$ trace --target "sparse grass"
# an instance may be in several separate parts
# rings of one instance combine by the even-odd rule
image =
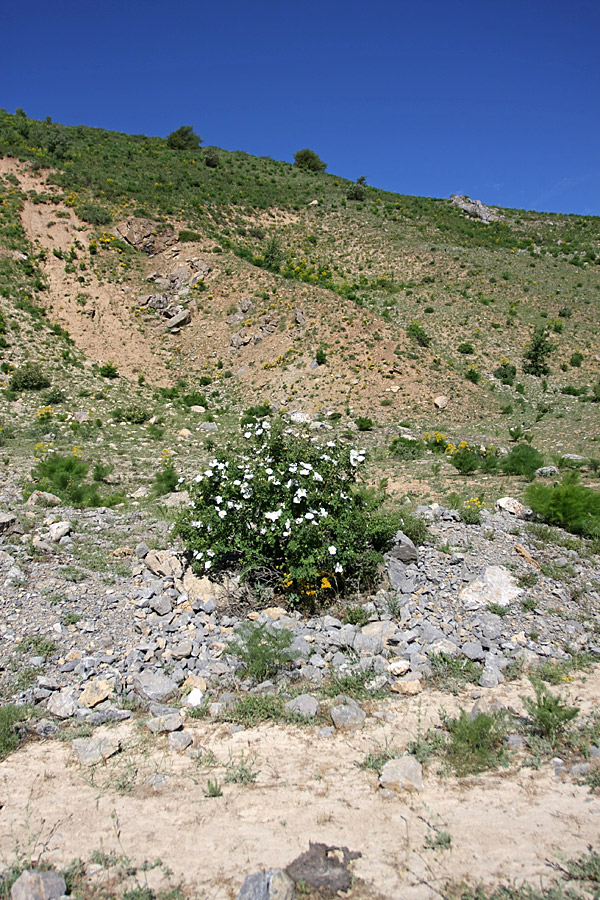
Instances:
[[[30,716],[31,712],[30,708],[26,706],[19,706],[12,704],[7,704],[0,707],[0,760],[5,758],[17,749],[24,739],[24,734],[17,726],[24,721]]]
[[[441,689],[449,691],[456,695],[466,684],[477,684],[481,675],[482,668],[481,664],[464,657],[451,657],[444,653],[433,656],[430,660],[432,671],[430,679],[435,686]]]
[[[480,714],[472,719],[465,710],[461,710],[460,716],[452,718],[442,715],[442,722],[449,736],[443,748],[446,767],[459,776],[474,774],[497,767],[507,761],[507,753],[504,742],[507,731],[507,718],[504,712],[489,714]]]
[[[233,784],[249,785],[254,782],[258,774],[255,768],[255,757],[247,759],[242,751],[238,760],[236,762],[231,756],[226,769],[225,782]]]

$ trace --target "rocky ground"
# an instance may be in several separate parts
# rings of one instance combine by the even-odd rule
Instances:
[[[30,839],[33,819],[43,821],[33,843],[58,865],[77,856],[87,860],[99,846],[118,854],[122,834],[127,854],[139,861],[159,854],[192,896],[234,897],[248,871],[289,865],[313,840],[363,853],[352,864],[355,896],[434,897],[448,882],[549,877],[547,854],[580,852],[595,836],[592,817],[598,803],[581,779],[593,779],[598,751],[595,734],[584,750],[562,747],[552,754],[524,732],[521,694],[534,694],[523,673],[556,667],[557,681],[573,679],[581,713],[592,717],[597,676],[592,660],[599,655],[600,563],[582,540],[532,523],[526,508],[504,500],[477,525],[465,525],[456,511],[434,505],[417,509],[430,526],[427,540],[419,549],[402,536],[388,556],[380,590],[356,604],[309,617],[273,605],[260,609],[233,578],[222,586],[193,575],[166,522],[150,519],[143,511],[75,510],[38,491],[24,504],[9,477],[0,496],[0,672],[3,700],[31,705],[33,714],[24,727],[30,740],[0,766],[0,831],[5,858]],[[443,774],[425,752],[427,728],[442,732],[443,717],[475,703],[474,715],[504,708],[512,718],[505,739],[509,768],[467,779]],[[268,680],[249,679],[232,647],[247,621],[291,633],[290,661]],[[206,852],[205,866],[190,860],[199,839]],[[95,879],[109,878],[106,865],[90,869]],[[274,896],[264,878],[255,896]],[[485,810],[494,808],[493,828]],[[575,670],[588,669],[587,681]]]

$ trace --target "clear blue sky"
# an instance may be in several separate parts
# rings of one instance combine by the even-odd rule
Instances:
[[[212,2],[197,0],[105,0],[93,3],[82,0],[31,0],[26,4],[5,4],[1,28],[0,105],[11,111],[21,105],[30,117],[152,135],[165,135],[182,124],[191,124],[206,143],[291,161],[296,150],[310,146],[328,165],[328,171],[352,179],[364,174],[372,185],[409,194],[444,197],[456,192],[503,206],[600,215],[600,5],[597,0],[427,0],[303,0],[294,4],[279,0]]]

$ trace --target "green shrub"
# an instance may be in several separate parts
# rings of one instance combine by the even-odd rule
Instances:
[[[45,402],[50,405],[56,405],[60,404],[64,402],[66,398],[65,392],[61,388],[55,387],[49,390],[45,396]]]
[[[110,212],[104,208],[96,204],[90,202],[86,202],[77,208],[77,215],[84,221],[96,226],[107,225],[111,224],[112,220],[112,216]]]
[[[17,749],[23,738],[16,726],[23,721],[29,716],[30,712],[29,708],[24,706],[18,706],[11,704],[6,704],[0,707],[0,760],[4,759],[12,752]]]
[[[240,420],[241,426],[244,427],[250,424],[254,424],[259,420],[271,416],[273,410],[268,402],[263,404],[258,404],[250,407],[245,410]]]
[[[463,342],[458,345],[458,352],[465,355],[470,355],[475,353],[475,350],[473,346],[470,342]]]
[[[351,201],[358,201],[360,202],[364,200],[366,196],[366,188],[364,184],[358,181],[351,185],[348,190],[346,194],[346,198]]]
[[[25,485],[24,495],[28,496],[36,488],[56,494],[65,502],[77,507],[86,507],[113,506],[123,501],[123,497],[118,494],[103,497],[99,493],[100,484],[96,482],[89,483],[84,480],[87,476],[89,469],[89,464],[76,456],[66,456],[52,452],[39,461],[32,471],[33,481]]]
[[[9,381],[9,390],[19,392],[25,390],[39,390],[50,387],[51,381],[42,369],[39,363],[28,362],[14,371]]]
[[[556,347],[549,341],[546,328],[541,326],[535,329],[530,342],[526,349],[523,359],[523,372],[539,377],[549,374],[550,370],[546,362],[547,358]]]
[[[318,365],[325,365],[327,361],[326,353],[323,348],[319,348],[316,353],[315,358]]]
[[[220,164],[220,156],[214,148],[207,148],[204,154],[204,159],[205,165],[209,168],[216,169]]]
[[[355,420],[355,424],[360,432],[368,431],[372,430],[374,426],[374,422],[371,418],[362,416],[358,416]]]
[[[420,324],[416,322],[413,322],[406,328],[406,332],[409,338],[412,340],[418,345],[425,348],[431,346],[431,338]]]
[[[544,465],[544,459],[541,453],[528,444],[517,444],[500,462],[500,467],[503,472],[508,475],[519,475],[531,480],[534,476],[536,470]]]
[[[106,362],[100,367],[99,372],[100,376],[110,379],[116,379],[118,376],[118,368],[114,363],[110,362]]]
[[[471,365],[465,372],[464,378],[474,384],[478,384],[481,379],[481,374],[477,368]]]
[[[474,473],[479,467],[480,460],[477,451],[467,446],[459,446],[455,452],[447,454],[448,461],[463,475],[469,475]]]
[[[287,629],[277,629],[253,622],[243,622],[237,630],[237,640],[228,644],[226,652],[237,657],[242,661],[244,673],[258,682],[274,677],[284,667],[290,663],[295,656],[289,648],[293,641],[293,634]]]
[[[576,718],[580,708],[567,706],[558,695],[553,694],[547,686],[539,679],[531,677],[530,681],[535,691],[535,699],[523,696],[521,699],[530,718],[534,731],[549,740],[554,741],[563,733],[569,723]]]
[[[382,512],[383,494],[357,491],[357,469],[364,460],[364,452],[330,442],[322,447],[308,436],[293,432],[278,420],[273,426],[266,419],[245,430],[248,451],[241,454],[229,448],[212,460],[206,470],[190,484],[191,507],[184,511],[175,529],[183,539],[196,571],[219,573],[237,566],[245,579],[255,583],[267,583],[287,594],[292,602],[309,606],[359,583],[360,587],[375,583],[382,553],[388,548],[395,532],[401,527],[402,516]]]
[[[400,435],[392,440],[390,447],[390,454],[395,458],[399,460],[410,460],[422,458],[425,453],[425,443],[420,440],[415,440],[404,437]]]
[[[537,483],[529,485],[525,493],[526,502],[530,505],[535,514],[548,524],[557,525],[573,533],[593,538],[600,538],[600,492],[579,484],[579,472],[571,472],[564,475],[561,484],[554,486]]]
[[[315,152],[307,148],[295,152],[294,157],[294,166],[299,169],[314,173],[320,173],[325,171],[327,167],[327,164],[323,162]]]
[[[577,351],[572,354],[570,358],[569,363],[572,367],[577,367],[578,369],[581,365],[584,359],[584,355],[580,352]]]
[[[173,462],[169,459],[164,464],[160,470],[155,475],[153,488],[155,496],[162,496],[175,491],[178,484],[179,478],[174,468]]]
[[[166,140],[167,146],[171,149],[180,151],[187,150],[194,150],[198,148],[202,140],[194,131],[192,126],[188,125],[183,125],[168,135]]]
[[[463,708],[458,718],[442,718],[443,723],[449,734],[449,739],[444,748],[444,753],[449,767],[459,776],[474,774],[496,767],[506,760],[506,751],[504,744],[507,728],[506,716],[501,713],[481,714],[472,719]]]
[[[179,242],[199,242],[203,240],[203,236],[199,233],[194,231],[184,229],[179,232],[178,237]]]

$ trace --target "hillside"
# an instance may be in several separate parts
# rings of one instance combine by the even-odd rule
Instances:
[[[55,894],[111,900],[218,900],[345,896],[350,900],[461,898],[537,900],[599,893],[597,830],[600,742],[597,707],[600,616],[599,368],[600,218],[485,207],[469,200],[410,197],[218,147],[173,150],[165,140],[41,122],[0,111],[0,895],[7,898],[14,880],[43,878],[58,879]],[[242,888],[246,873],[272,871]]]

